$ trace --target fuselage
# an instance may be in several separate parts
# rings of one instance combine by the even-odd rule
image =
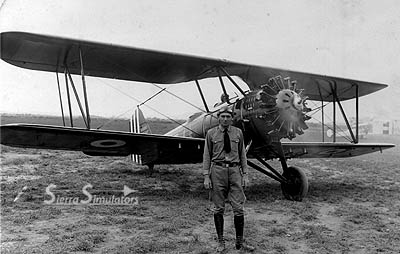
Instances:
[[[222,107],[228,106],[235,114],[233,120],[233,125],[239,128],[243,131],[246,140],[251,139],[256,142],[267,143],[276,138],[279,140],[284,137],[292,138],[296,134],[303,134],[302,129],[308,128],[304,123],[305,118],[303,114],[303,108],[298,108],[298,97],[291,94],[298,95],[293,91],[288,89],[284,90],[284,94],[287,93],[287,97],[279,101],[280,92],[272,96],[264,87],[247,93],[243,98],[238,99],[232,103],[223,103],[217,106],[212,112],[208,113],[199,112],[192,115],[185,123],[170,131],[165,135],[204,138],[208,130],[219,124],[217,114],[218,110]]]

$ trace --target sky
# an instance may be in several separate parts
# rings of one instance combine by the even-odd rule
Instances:
[[[360,99],[360,117],[400,119],[400,14],[400,1],[377,0],[373,1],[319,1],[315,0],[301,1],[283,1],[265,0],[261,1],[219,0],[215,1],[165,0],[108,1],[104,0],[65,0],[14,0],[1,2],[0,15],[0,31],[20,31],[143,48],[223,59],[238,62],[355,79],[388,84],[388,88]],[[60,109],[55,73],[34,71],[16,67],[0,60],[0,112],[60,115]],[[86,77],[91,115],[114,117],[129,117],[136,105],[161,90],[152,84]],[[150,117],[161,117],[184,118],[199,110],[188,105],[167,93],[163,92],[147,104],[155,110],[143,107],[144,115]],[[194,83],[167,86],[168,91],[182,97],[201,108],[202,103]],[[219,84],[215,80],[201,81],[209,106],[217,102],[221,92]],[[355,114],[349,103],[345,103],[345,108],[350,116]],[[73,109],[75,115],[80,115],[75,101]],[[229,87],[228,91],[233,95],[236,90]],[[80,77],[75,77],[76,83],[80,84]]]

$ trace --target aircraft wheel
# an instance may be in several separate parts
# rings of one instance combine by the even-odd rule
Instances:
[[[308,181],[306,176],[303,171],[296,167],[291,166],[293,167],[288,167],[288,169],[283,173],[283,177],[285,177],[289,182],[289,184],[281,184],[281,187],[284,197],[289,200],[298,201],[302,201],[303,198],[307,195],[308,189]]]

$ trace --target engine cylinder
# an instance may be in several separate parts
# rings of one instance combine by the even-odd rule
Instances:
[[[302,131],[308,128],[305,122],[311,118],[305,114],[310,111],[306,104],[307,97],[302,95],[302,91],[297,89],[295,81],[291,82],[289,78],[283,79],[279,76],[277,77],[271,78],[267,84],[261,86],[261,89],[253,91],[245,101],[244,109],[251,118],[254,126],[262,136],[264,136],[274,140],[279,140],[283,138],[293,139],[297,135],[305,133]]]

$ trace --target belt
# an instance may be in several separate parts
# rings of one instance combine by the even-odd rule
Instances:
[[[239,163],[235,162],[214,162],[216,165],[224,167],[232,167],[239,166]]]

